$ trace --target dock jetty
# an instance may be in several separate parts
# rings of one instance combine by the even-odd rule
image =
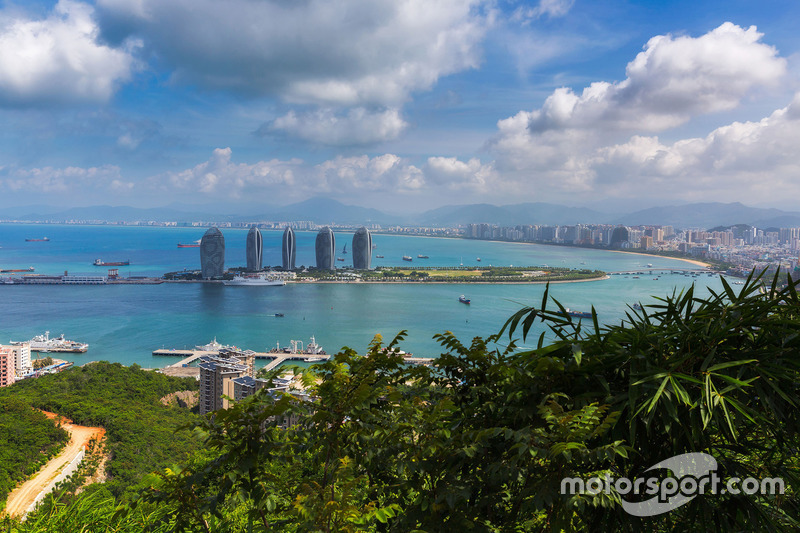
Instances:
[[[272,359],[265,367],[268,370],[274,369],[287,361],[318,362],[329,359],[330,355],[324,354],[288,353],[272,352],[252,352],[252,356],[256,359]],[[182,367],[187,366],[204,356],[216,356],[220,355],[220,351],[196,350],[168,349],[159,349],[152,352],[153,356],[164,356],[181,357],[183,358],[179,361],[166,367]]]
[[[331,356],[321,349],[313,336],[304,350],[301,342],[292,340],[288,348],[282,349],[278,346],[267,352],[257,352],[250,350],[241,350],[233,346],[227,346],[217,343],[216,338],[210,343],[203,346],[197,346],[193,349],[173,349],[165,348],[157,349],[152,352],[152,356],[175,357],[181,357],[178,362],[168,365],[164,368],[180,368],[188,366],[202,357],[223,355],[227,353],[233,353],[239,356],[251,357],[255,359],[266,359],[270,361],[264,368],[268,371],[278,367],[288,361],[311,362],[322,362],[328,360]],[[434,360],[431,358],[417,357],[403,353],[404,361],[408,364],[429,364]]]

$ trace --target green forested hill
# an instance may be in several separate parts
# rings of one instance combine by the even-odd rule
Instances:
[[[180,427],[196,420],[198,416],[185,409],[163,406],[160,397],[179,390],[197,390],[196,380],[169,377],[152,371],[145,371],[136,366],[128,367],[115,363],[100,362],[35,379],[27,380],[0,390],[0,399],[7,398],[71,418],[76,424],[105,427],[111,459],[106,469],[110,479],[106,486],[118,496],[127,488],[139,482],[144,474],[185,461],[188,454],[196,449],[197,445],[188,431],[175,431]]]
[[[0,502],[4,502],[9,492],[20,482],[36,471],[50,457],[58,452],[68,440],[68,434],[42,413],[30,407],[24,402],[14,398],[0,398]]]

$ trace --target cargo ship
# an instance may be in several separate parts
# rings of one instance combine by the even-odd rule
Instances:
[[[193,248],[200,247],[200,240],[198,240],[192,243],[178,243],[177,246],[179,248]]]
[[[429,257],[428,255],[418,254],[418,256],[417,257],[421,259],[428,259]]]
[[[458,299],[458,301],[464,304],[468,304],[468,306],[471,302],[472,301],[464,296],[466,295],[461,295]]]
[[[65,339],[63,334],[56,338],[49,338],[49,331],[46,331],[44,335],[38,335],[29,341],[31,351],[38,352],[59,352],[82,353],[87,352],[89,344],[77,342]],[[19,345],[24,344],[24,342],[11,342],[12,345]]]
[[[28,242],[48,242],[50,239],[48,237],[44,237],[42,238],[26,238],[25,241]]]
[[[130,261],[105,262],[100,259],[96,259],[93,264],[95,266],[126,266],[130,265]]]
[[[0,273],[11,273],[28,272],[32,272],[34,271],[34,267],[30,266],[32,267],[30,267],[26,269],[0,269]]]
[[[592,316],[591,312],[587,312],[571,310],[568,308],[565,309],[567,315],[578,318],[591,318]]]
[[[384,258],[384,255],[377,255],[374,257],[379,258]]]

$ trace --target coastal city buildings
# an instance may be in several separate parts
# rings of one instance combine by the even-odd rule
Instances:
[[[260,231],[256,226],[252,226],[248,232],[246,239],[246,256],[247,270],[252,272],[261,270],[262,266],[263,246],[263,239]]]
[[[201,240],[200,249],[201,274],[203,279],[208,279],[220,277],[224,274],[225,254],[225,243],[223,234],[218,228],[214,227],[206,231]]]
[[[294,230],[289,226],[287,226],[284,231],[282,241],[282,266],[283,270],[293,270],[297,267],[295,265],[296,255],[296,240]]]
[[[292,378],[279,378],[272,379],[272,387],[268,387],[270,381],[262,379],[255,378],[255,372],[253,352],[221,351],[218,356],[208,355],[200,358],[198,366],[200,370],[199,381],[199,410],[201,415],[210,413],[219,409],[226,409],[230,407],[232,401],[240,401],[254,394],[261,389],[268,388],[270,394],[274,396],[280,392],[288,392],[292,386]],[[268,419],[282,427],[286,427],[297,422],[296,415],[277,419]]]
[[[203,415],[223,408],[223,396],[227,385],[226,380],[234,379],[248,374],[248,367],[238,359],[221,357],[207,356],[200,359],[198,366],[200,369],[199,386],[199,413]]]
[[[333,231],[327,226],[319,231],[316,237],[315,245],[316,265],[318,269],[330,270],[334,270],[335,266],[335,237]]]
[[[466,238],[477,239],[599,247],[643,251],[650,253],[683,254],[702,260],[718,261],[729,265],[728,273],[745,276],[754,269],[760,272],[765,269],[770,275],[778,269],[791,273],[800,268],[800,228],[789,227],[760,229],[746,224],[712,228],[708,230],[693,228],[677,229],[671,225],[617,226],[600,224],[561,226],[531,225],[505,226],[485,224],[467,224],[463,234]]]
[[[32,371],[33,369],[31,361],[31,344],[28,342],[21,343],[8,346],[1,346],[10,350],[13,356],[15,372],[16,376],[22,376]]]
[[[355,233],[352,240],[352,246],[353,268],[361,270],[369,270],[371,265],[372,245],[372,239],[371,234],[367,228],[362,226]]]
[[[15,382],[15,372],[14,355],[8,347],[0,347],[0,387],[3,387],[11,385]]]

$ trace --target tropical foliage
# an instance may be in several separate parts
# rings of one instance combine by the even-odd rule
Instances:
[[[767,285],[755,276],[738,293],[723,281],[723,291],[700,297],[691,290],[660,299],[638,311],[631,308],[623,324],[600,326],[595,313],[592,320],[577,321],[546,293],[540,306],[515,313],[497,335],[463,343],[447,332],[437,337],[445,352],[429,367],[406,367],[397,351],[403,333],[386,345],[377,337],[364,357],[347,348],[303,375],[307,394],[271,394],[266,390],[195,423],[194,432],[204,445],[182,467],[165,469],[148,480],[137,501],[120,506],[100,490],[85,495],[94,505],[79,501],[49,508],[48,523],[99,524],[90,517],[102,514],[115,531],[636,531],[797,531],[800,514],[798,487],[800,340],[800,303],[794,283],[780,289],[777,278]],[[642,518],[627,514],[620,503],[629,497],[615,492],[561,494],[564,477],[641,477],[655,463],[687,452],[703,452],[717,458],[719,477],[783,478],[785,494],[705,494],[665,514]],[[19,531],[42,531],[42,516],[36,516]],[[86,523],[71,516],[79,505],[86,505]],[[538,340],[528,338],[537,323],[544,326]],[[518,336],[536,348],[520,349]],[[91,525],[85,531],[105,531]]]

